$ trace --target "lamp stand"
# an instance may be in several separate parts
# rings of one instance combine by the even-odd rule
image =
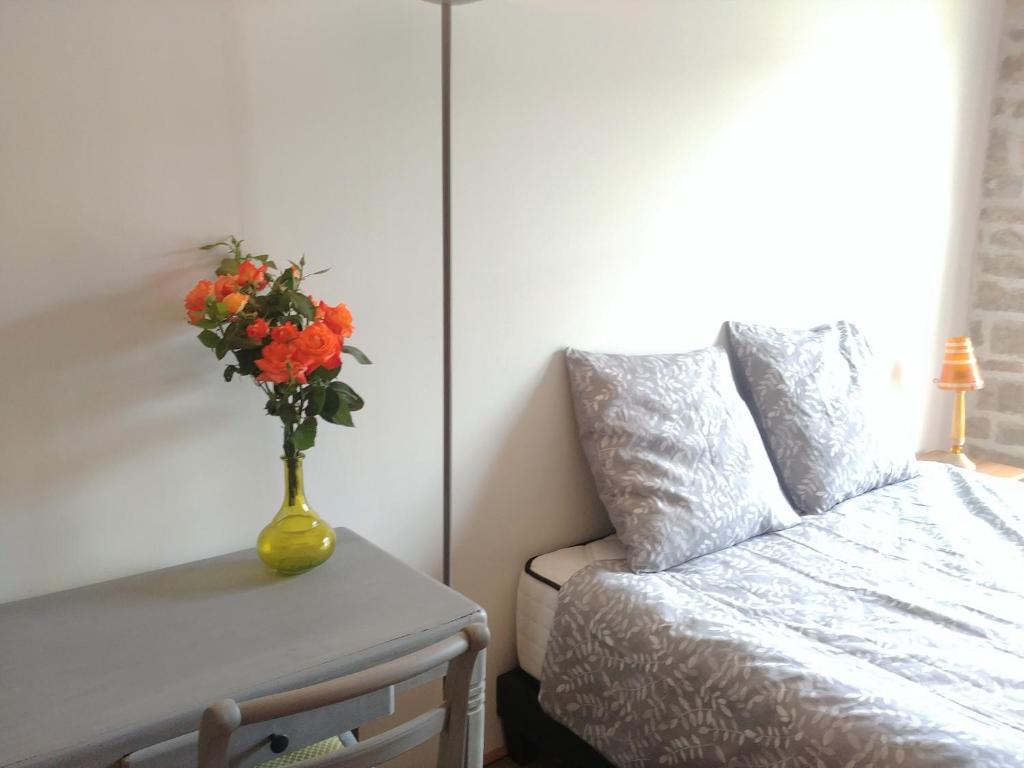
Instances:
[[[442,284],[443,362],[443,501],[442,505],[443,533],[442,580],[445,585],[451,586],[451,531],[453,442],[452,437],[452,320],[451,211],[451,4],[443,4],[441,10],[441,31],[442,168]]]
[[[442,418],[443,423],[442,490],[442,579],[444,584],[451,585],[452,489],[453,440],[452,435],[452,256],[451,169],[451,83],[452,35],[451,6],[471,3],[476,0],[427,0],[432,3],[441,5],[441,92],[442,240],[442,286],[443,364],[442,383],[443,395]]]
[[[955,392],[955,397],[951,429],[951,448],[945,456],[937,460],[965,469],[974,470],[977,466],[966,454],[964,450],[966,439],[966,391],[960,390]]]

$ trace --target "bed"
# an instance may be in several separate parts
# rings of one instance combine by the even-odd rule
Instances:
[[[616,537],[532,560],[520,584],[520,671],[499,677],[498,706],[512,757],[527,760],[538,745],[578,766],[786,768],[1006,768],[1024,766],[1024,486],[939,464],[914,462],[881,367],[861,330],[848,320],[793,330],[732,321],[725,325],[727,345],[671,354],[636,355],[567,350],[566,360],[581,445]]]
[[[783,531],[762,535],[658,573],[633,573],[616,554],[613,538],[557,557],[535,559],[530,569],[550,584],[525,573],[519,594],[534,593],[520,605],[520,634],[544,645],[539,700],[545,712],[618,766],[820,766],[1007,767],[1024,765],[1024,485],[922,462],[918,477],[865,493]],[[547,588],[557,599],[546,641],[536,625],[548,623],[536,606],[540,594],[527,579]],[[527,641],[520,646],[521,666],[537,673],[538,650]]]

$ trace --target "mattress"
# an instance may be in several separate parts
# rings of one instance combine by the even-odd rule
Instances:
[[[660,573],[631,573],[623,562],[595,562],[563,585],[547,642],[540,692],[542,709],[619,765],[641,768],[740,766],[745,768],[847,766],[935,768],[1022,768],[1024,762],[1024,485],[924,462],[918,477],[858,496],[821,515],[807,515],[794,527],[755,538]]]
[[[624,547],[614,534],[604,538],[537,556],[528,561],[519,579],[516,609],[517,652],[520,667],[536,679],[540,679],[546,649],[557,602],[558,591],[574,574],[593,562],[625,559]]]

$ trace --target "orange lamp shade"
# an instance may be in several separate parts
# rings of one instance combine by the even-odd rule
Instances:
[[[965,391],[981,389],[984,385],[979,370],[972,343],[969,337],[962,336],[948,338],[945,345],[945,352],[940,376],[937,382],[939,388],[944,390]]]

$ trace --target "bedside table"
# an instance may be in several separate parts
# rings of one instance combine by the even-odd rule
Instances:
[[[1024,468],[1015,466],[986,461],[978,461],[976,464],[976,471],[981,472],[988,475],[1010,479],[1019,481],[1024,479]]]
[[[983,460],[978,460],[976,464],[975,471],[992,476],[1005,478],[1019,481],[1024,479],[1024,467],[1020,467]],[[923,461],[940,461],[946,455],[946,451],[937,450],[924,452],[917,454],[917,459]]]

